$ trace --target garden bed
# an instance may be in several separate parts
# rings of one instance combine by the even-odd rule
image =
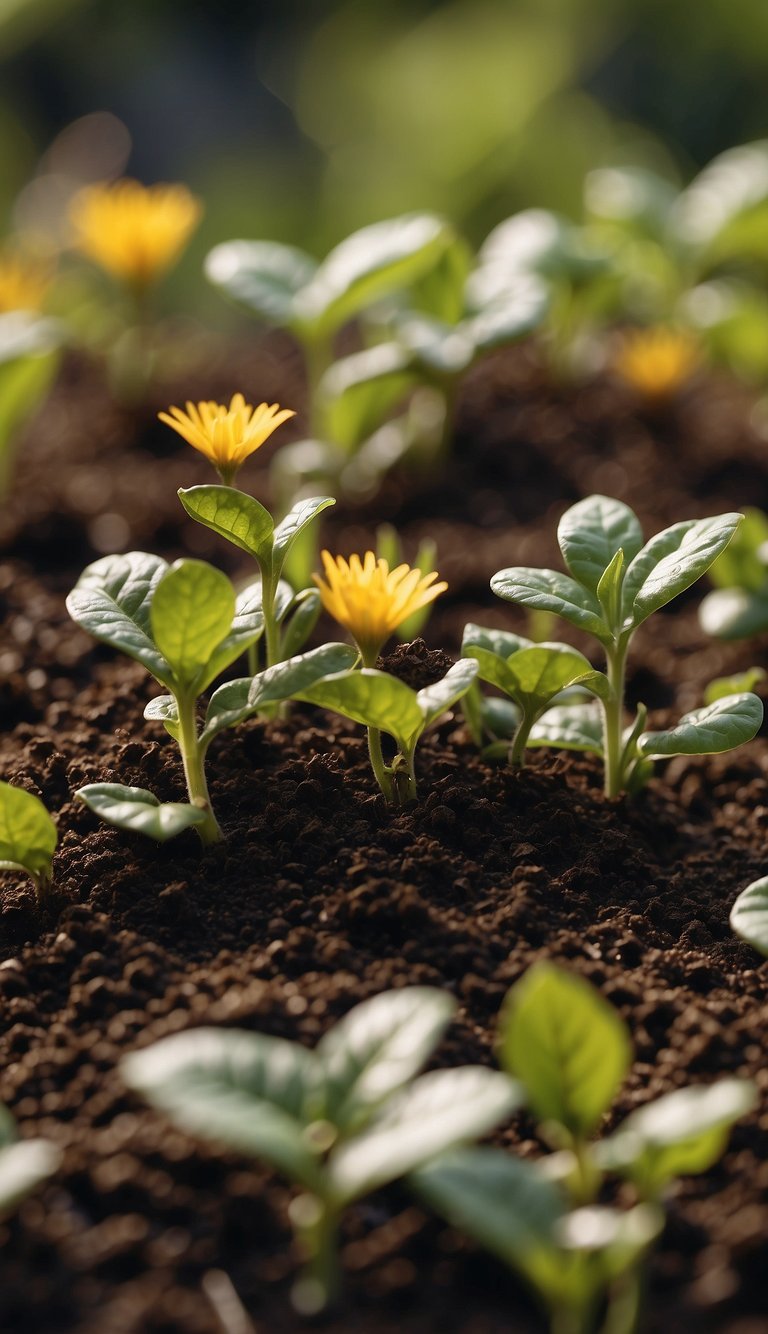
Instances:
[[[223,1334],[201,1283],[212,1268],[228,1272],[260,1333],[299,1330],[287,1297],[292,1272],[285,1182],[254,1163],[182,1136],[125,1090],[114,1067],[127,1050],[192,1024],[230,1024],[313,1042],[355,1002],[389,988],[418,982],[450,989],[461,1005],[437,1062],[491,1062],[496,1013],[507,989],[536,958],[560,959],[594,982],[630,1023],[637,1058],[613,1119],[662,1092],[729,1073],[753,1077],[763,1092],[762,1108],[737,1126],[726,1155],[712,1171],[677,1186],[651,1274],[647,1329],[754,1334],[764,1327],[768,1224],[765,1086],[768,966],[731,934],[727,916],[736,893],[768,869],[768,746],[764,738],[721,758],[670,761],[637,800],[605,801],[597,762],[540,751],[520,775],[480,762],[456,713],[429,735],[418,752],[420,803],[400,813],[387,808],[370,771],[362,729],[302,706],[283,721],[247,723],[213,743],[210,788],[228,841],[202,853],[192,832],[161,847],[101,825],[72,795],[86,781],[144,785],[168,801],[184,793],[177,747],[141,713],[154,688],[147,674],[92,642],[67,619],[63,598],[87,561],[115,548],[200,556],[239,574],[234,550],[184,516],[175,488],[209,480],[205,464],[152,417],[116,411],[93,370],[73,363],[26,444],[15,496],[0,524],[4,553],[0,569],[0,774],[42,796],[60,822],[54,899],[41,913],[26,882],[4,875],[0,903],[0,1092],[26,1135],[46,1134],[64,1148],[63,1168],[4,1225],[0,1327],[44,1334]],[[629,502],[650,533],[675,520],[768,501],[768,447],[750,428],[747,396],[731,384],[705,380],[664,414],[644,415],[607,378],[582,389],[552,389],[531,348],[491,358],[466,384],[454,452],[435,475],[391,476],[376,499],[330,511],[323,534],[332,551],[364,550],[383,519],[399,527],[409,555],[422,535],[437,538],[439,573],[449,582],[420,643],[391,654],[386,666],[419,687],[441,675],[467,621],[524,629],[519,613],[489,594],[489,575],[506,564],[555,564],[554,523],[568,503],[597,490]],[[344,1229],[345,1307],[318,1324],[328,1334],[521,1334],[541,1328],[534,1307],[511,1275],[433,1218],[398,1185],[351,1209]],[[650,706],[654,727],[697,705],[711,678],[763,661],[768,641],[730,646],[707,641],[697,626],[695,589],[640,630],[630,665],[629,696]],[[220,354],[190,383],[159,388],[155,407],[241,389],[254,400],[296,402],[294,361],[279,342]],[[265,498],[270,443],[243,472],[239,485]],[[519,1116],[496,1140],[535,1155],[532,1125]]]

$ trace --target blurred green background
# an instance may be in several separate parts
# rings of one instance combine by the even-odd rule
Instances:
[[[595,166],[622,162],[649,166],[682,181],[720,150],[767,133],[768,3],[756,0],[511,0],[281,0],[247,4],[240,0],[0,0],[0,201],[7,230],[55,211],[57,186],[65,177],[128,173],[144,181],[184,180],[205,199],[205,222],[169,285],[173,302],[222,315],[222,304],[199,276],[202,255],[217,241],[237,236],[279,238],[321,254],[356,226],[410,209],[433,208],[453,218],[476,244],[499,220],[525,206],[540,205],[579,215],[584,174]]]

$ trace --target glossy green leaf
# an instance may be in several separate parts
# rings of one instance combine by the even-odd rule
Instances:
[[[603,757],[603,718],[598,706],[579,704],[556,706],[548,710],[533,727],[527,742],[529,747],[547,746],[562,749],[592,753]]]
[[[768,876],[755,881],[740,893],[733,906],[730,916],[730,925],[735,932],[760,953],[768,955]]]
[[[528,716],[534,716],[565,689],[578,681],[603,693],[607,682],[602,673],[595,672],[586,658],[576,650],[565,644],[543,643],[523,649],[504,660],[479,647],[469,646],[468,653],[477,660],[481,678],[506,692],[522,707]]]
[[[345,1131],[365,1122],[373,1110],[417,1073],[439,1042],[456,1009],[456,1003],[449,993],[432,988],[411,986],[382,993],[354,1007],[321,1039],[315,1053],[323,1068],[325,1096],[324,1117]]]
[[[452,238],[452,232],[441,219],[432,215],[413,213],[369,225],[352,234],[339,244],[318,267],[311,279],[298,295],[294,306],[301,322],[315,333],[330,335],[343,324],[378,299],[417,280],[435,264]]]
[[[34,1138],[6,1144],[0,1149],[0,1211],[7,1212],[56,1171],[61,1160],[61,1153],[56,1145],[46,1139]]]
[[[322,601],[318,589],[304,589],[292,599],[287,612],[289,617],[283,636],[280,653],[287,659],[300,653],[316,625],[322,610]]]
[[[346,644],[330,643],[272,666],[254,676],[224,683],[212,694],[208,707],[204,728],[200,739],[207,744],[221,730],[235,725],[251,716],[260,709],[287,699],[305,697],[304,693],[323,677],[334,675],[351,667],[358,657],[355,649]]]
[[[297,502],[275,528],[273,546],[273,575],[279,576],[291,546],[308,525],[324,510],[336,503],[332,497],[319,496],[306,498]]]
[[[475,656],[469,651],[473,648],[478,648],[505,660],[522,649],[532,647],[534,640],[507,631],[482,627],[474,623],[466,623],[462,640],[462,656]]]
[[[641,754],[652,757],[712,754],[730,750],[752,739],[759,729],[763,718],[763,703],[755,694],[744,693],[723,697],[708,705],[684,715],[674,727],[662,732],[646,732],[639,738],[638,747]]]
[[[279,327],[293,327],[296,321],[295,300],[297,295],[312,279],[317,269],[316,261],[300,249],[269,241],[231,241],[215,246],[205,260],[205,274],[212,283],[251,308],[269,324]]]
[[[412,355],[399,344],[390,342],[378,344],[338,360],[327,371],[320,384],[320,392],[324,399],[326,428],[332,440],[350,452],[374,432],[418,380],[419,376],[414,369]]]
[[[150,605],[150,621],[152,636],[158,649],[170,664],[177,680],[185,687],[195,687],[202,677],[215,650],[230,631],[235,611],[235,593],[230,581],[223,573],[203,561],[184,559],[176,562],[157,584]]]
[[[175,740],[179,741],[179,718],[177,701],[173,695],[163,695],[152,698],[144,708],[144,720],[160,722],[164,725],[167,731]]]
[[[728,513],[712,518],[676,525],[653,538],[629,566],[624,584],[624,610],[634,626],[639,625],[651,614],[680,594],[699,578],[725,548],[740,524],[742,517],[739,513]]]
[[[557,531],[558,541],[564,560],[574,578],[595,594],[601,579],[619,550],[623,551],[625,561],[628,565],[643,547],[643,535],[639,521],[633,511],[620,501],[600,495],[592,495],[568,509],[561,518]]]
[[[389,733],[401,747],[407,748],[412,739],[418,736],[426,724],[414,690],[393,676],[375,669],[365,668],[358,671],[350,671],[321,680],[311,687],[296,693],[295,697],[339,713],[357,723],[381,729]]]
[[[449,325],[458,323],[464,313],[466,281],[472,267],[473,257],[469,246],[461,236],[454,235],[437,260],[427,272],[410,285],[407,303],[411,309],[433,316]]]
[[[269,569],[271,559],[274,525],[271,515],[255,498],[232,487],[220,485],[200,485],[187,489],[179,489],[178,494],[184,508],[191,517],[231,542]]]
[[[417,703],[424,719],[423,728],[431,726],[463,696],[477,676],[478,666],[472,658],[461,658],[453,665],[442,679],[418,691],[416,695]]]
[[[506,345],[530,333],[540,325],[547,311],[550,299],[547,287],[533,276],[525,275],[508,282],[501,293],[465,322],[465,327],[470,335],[477,351],[486,352]]]
[[[578,1139],[590,1136],[610,1106],[627,1073],[632,1058],[628,1030],[618,1014],[589,983],[577,975],[547,963],[537,963],[512,988],[505,999],[500,1020],[499,1053],[503,1066],[523,1082],[527,1098],[538,1120],[557,1123]]]
[[[440,380],[458,375],[467,369],[474,359],[476,348],[469,321],[464,321],[457,325],[450,325],[429,316],[410,313],[398,319],[397,336],[406,349],[412,362],[421,368],[422,373],[429,379],[432,372]]]
[[[622,613],[622,590],[625,566],[625,559],[623,550],[619,549],[606,568],[597,585],[597,596],[607,622],[613,629],[615,633],[621,631]]]
[[[260,639],[264,630],[264,620],[262,608],[262,586],[259,578],[240,589],[235,600],[235,612],[229,632],[214,650],[198,682],[198,690],[202,692],[252,645]],[[278,622],[285,613],[292,598],[292,590],[280,580],[275,596],[275,614]]]
[[[561,1192],[536,1164],[495,1148],[473,1147],[455,1151],[433,1161],[416,1171],[409,1179],[416,1190],[438,1214],[509,1264],[525,1267],[528,1258],[542,1249],[553,1247],[555,1224],[565,1211],[565,1201]]]
[[[144,835],[159,842],[165,842],[177,836],[186,829],[204,823],[207,814],[199,807],[185,803],[162,803],[148,790],[116,784],[100,783],[83,786],[75,795],[98,817],[119,828]]]
[[[604,1170],[616,1171],[632,1180],[642,1196],[653,1198],[678,1176],[705,1172],[719,1159],[725,1149],[732,1125],[754,1108],[756,1101],[755,1086],[749,1081],[727,1077],[711,1085],[683,1088],[647,1104],[631,1114],[611,1137],[594,1147],[597,1161]]]
[[[5,782],[0,782],[0,869],[22,869],[28,872],[35,881],[50,879],[52,859],[57,846],[58,838],[56,826],[40,800],[33,794]]]
[[[755,686],[767,676],[764,668],[753,666],[741,673],[732,676],[717,678],[708,684],[704,693],[704,702],[708,705],[730,695],[735,695],[747,692],[752,692]]]
[[[706,596],[700,605],[699,618],[702,629],[709,635],[728,640],[751,637],[765,632],[768,628],[768,587],[764,594],[753,593],[741,588],[717,589]]]
[[[766,258],[764,206],[768,200],[768,141],[756,141],[726,150],[710,161],[681,195],[675,211],[676,230],[685,243],[704,251],[709,263],[748,258]],[[758,225],[754,230],[750,225],[756,218]]]
[[[169,568],[167,562],[156,556],[141,552],[132,552],[125,555],[107,556],[88,566],[67,598],[67,608],[73,620],[97,639],[118,649],[143,664],[160,683],[169,686],[173,684],[173,670],[154,642],[150,622],[150,607],[156,587]]]
[[[245,1153],[256,1155],[312,1189],[317,1189],[320,1163],[305,1134],[322,1076],[314,1054],[296,1043],[256,1033],[201,1027],[168,1037],[146,1049],[131,1054],[121,1062],[120,1070],[126,1084],[172,1118],[181,1129]]]
[[[764,592],[768,577],[768,515],[753,507],[745,507],[743,521],[728,546],[714,562],[709,571],[709,579],[718,588],[737,587],[755,593]]]
[[[506,600],[537,610],[547,611],[559,616],[594,636],[606,644],[611,642],[611,632],[604,619],[600,605],[595,595],[568,576],[552,570],[526,567],[509,567],[498,572],[491,578],[491,588],[496,595]]]
[[[338,1202],[347,1202],[404,1175],[449,1149],[483,1135],[512,1113],[522,1103],[522,1090],[517,1083],[499,1072],[477,1066],[467,1066],[434,1071],[422,1076],[393,1096],[362,1132],[340,1145],[331,1158],[328,1170],[329,1187]]]
[[[561,1253],[556,1274],[551,1274],[553,1291],[560,1291],[561,1297],[576,1293],[583,1298],[597,1297],[615,1280],[638,1264],[661,1233],[664,1225],[663,1210],[643,1202],[626,1211],[599,1205],[592,1205],[570,1211],[557,1222],[555,1230]]]

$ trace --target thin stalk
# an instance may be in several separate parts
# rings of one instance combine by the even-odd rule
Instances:
[[[602,1334],[637,1334],[645,1292],[645,1266],[637,1263],[618,1282],[616,1291],[609,1301],[605,1320],[603,1325]]]
[[[592,1303],[584,1302],[577,1306],[559,1305],[553,1308],[551,1315],[550,1329],[552,1334],[593,1334],[594,1328],[594,1312]]]
[[[381,732],[379,728],[368,727],[367,734],[369,755],[374,774],[381,789],[386,799],[391,803],[395,801],[391,772],[384,762],[381,741]]]
[[[604,790],[607,797],[613,798],[618,797],[622,789],[623,717],[624,684],[626,653],[627,645],[622,639],[614,646],[607,650],[607,675],[610,687],[609,698],[603,701],[605,773]]]
[[[212,809],[204,768],[205,747],[201,747],[198,737],[194,697],[180,695],[176,697],[179,719],[179,743],[190,802],[206,812],[206,820],[195,828],[205,846],[221,841],[222,833]]]
[[[276,582],[268,572],[262,566],[261,570],[262,582],[262,610],[264,621],[266,656],[266,666],[270,667],[280,661],[280,632],[275,613]]]
[[[335,1209],[315,1195],[303,1195],[294,1200],[290,1212],[302,1253],[305,1257],[305,1264],[292,1295],[295,1307],[303,1315],[314,1315],[324,1310],[337,1299],[340,1289],[340,1270],[338,1256],[338,1215]]]
[[[509,763],[512,768],[523,768],[525,761],[525,752],[530,734],[535,721],[535,716],[528,717],[524,715],[515,733],[509,753]]]

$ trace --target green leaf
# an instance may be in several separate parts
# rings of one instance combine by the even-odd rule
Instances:
[[[302,323],[316,333],[327,336],[382,296],[413,283],[434,265],[452,239],[451,229],[439,218],[428,214],[407,214],[396,218],[372,224],[352,234],[332,250],[297,297],[295,308]]]
[[[639,625],[651,614],[680,594],[697,580],[725,548],[741,522],[742,516],[736,512],[676,525],[653,538],[629,566],[624,585],[624,611],[633,626]]]
[[[603,617],[600,605],[595,595],[568,576],[552,570],[526,567],[509,567],[498,572],[491,578],[491,588],[498,597],[530,608],[554,613],[607,644],[612,641],[611,632]]]
[[[702,629],[709,635],[728,640],[751,637],[764,632],[768,627],[768,588],[764,594],[753,593],[741,588],[716,589],[704,598],[699,609],[699,619]]]
[[[760,666],[753,666],[741,673],[727,677],[717,678],[708,684],[704,693],[704,704],[712,704],[724,697],[753,691],[754,686],[767,677],[765,671]]]
[[[312,280],[318,265],[308,254],[296,248],[269,241],[232,241],[215,246],[205,260],[205,274],[212,283],[256,311],[260,317],[273,326],[291,328],[296,324],[295,301],[297,294]]]
[[[603,720],[599,707],[587,704],[557,706],[550,708],[534,726],[528,738],[528,747],[539,747],[544,746],[591,753],[604,757]]]
[[[0,315],[0,494],[4,493],[10,475],[14,443],[23,426],[39,408],[53,381],[60,359],[56,344],[59,340],[59,333],[53,322],[22,311],[14,311]]]
[[[271,515],[255,498],[234,488],[221,485],[200,485],[187,489],[179,489],[178,494],[184,508],[190,516],[226,539],[258,561],[260,565],[269,569],[271,564],[274,525]]]
[[[150,608],[156,587],[169,568],[166,562],[157,556],[141,552],[132,552],[125,555],[107,556],[88,566],[67,598],[66,605],[72,619],[96,639],[120,650],[146,667],[162,685],[173,685],[173,670],[154,642],[150,622]]]
[[[522,1090],[518,1084],[499,1072],[481,1067],[466,1066],[427,1073],[393,1096],[361,1133],[340,1145],[331,1157],[328,1170],[329,1186],[336,1200],[345,1203],[404,1175],[456,1145],[482,1136],[522,1104]]]
[[[474,656],[469,649],[478,648],[505,660],[522,649],[532,647],[535,641],[508,631],[486,628],[473,623],[467,623],[464,629],[462,641],[462,656]]]
[[[607,622],[617,633],[621,630],[622,612],[622,588],[625,566],[625,559],[623,549],[619,549],[614,556],[598,582],[597,590],[597,596]]]
[[[177,701],[173,695],[163,695],[152,698],[144,708],[144,720],[161,722],[165,727],[167,732],[178,742],[180,733],[179,718]]]
[[[323,1076],[314,1054],[296,1043],[256,1033],[200,1027],[167,1038],[122,1060],[120,1068],[124,1081],[186,1131],[261,1158],[316,1191],[321,1169],[305,1133]]]
[[[470,656],[477,659],[481,678],[509,694],[523,709],[527,716],[535,716],[544,709],[549,702],[571,685],[584,682],[603,692],[606,679],[601,673],[595,672],[586,658],[576,650],[567,645],[558,643],[543,643],[522,649],[504,660],[481,648],[470,646],[468,650]]]
[[[196,806],[185,803],[162,803],[148,790],[116,784],[102,783],[86,785],[75,794],[98,817],[119,828],[144,835],[159,842],[166,842],[190,827],[204,823],[207,813]]]
[[[297,502],[275,528],[273,547],[273,576],[278,577],[292,545],[305,528],[324,510],[336,503],[332,497],[307,497]]]
[[[503,1065],[523,1082],[529,1102],[537,1119],[563,1126],[577,1140],[592,1134],[621,1086],[632,1060],[628,1030],[618,1014],[589,983],[576,975],[548,963],[536,963],[508,993],[503,1006],[500,1023],[499,1054]]]
[[[538,328],[548,308],[550,301],[547,285],[530,275],[523,275],[507,283],[501,293],[465,322],[465,327],[478,351],[485,352],[507,345]]]
[[[211,697],[200,742],[208,744],[218,732],[239,723],[263,708],[290,698],[304,697],[303,693],[323,677],[337,674],[349,668],[357,659],[357,651],[347,644],[330,643],[303,654],[298,655],[264,670],[253,677],[242,678],[222,684]]]
[[[440,380],[460,375],[473,361],[476,350],[469,323],[465,321],[458,325],[450,325],[426,315],[410,313],[399,318],[397,325],[397,337],[407,350],[412,362],[420,368],[423,375],[429,380],[432,372]]]
[[[707,1087],[698,1086],[681,1089],[647,1104],[631,1114],[611,1137],[596,1146],[594,1151],[600,1168],[626,1175],[635,1185],[642,1196],[655,1198],[669,1182],[682,1175],[706,1172],[722,1156],[733,1123],[753,1109],[756,1103],[756,1087],[749,1081],[727,1077]]]
[[[456,1150],[426,1165],[412,1175],[410,1182],[433,1209],[453,1226],[465,1233],[509,1264],[525,1268],[529,1257],[542,1249],[554,1246],[554,1226],[565,1211],[565,1201],[560,1191],[537,1164],[517,1158],[501,1149],[476,1147]]]
[[[567,510],[561,518],[557,531],[558,541],[565,563],[576,580],[595,594],[602,577],[619,550],[623,551],[626,563],[631,562],[643,546],[643,534],[637,517],[629,507],[621,502],[601,495],[592,495]]]
[[[556,1235],[562,1252],[558,1266],[564,1280],[562,1294],[579,1293],[586,1298],[599,1296],[606,1286],[637,1265],[660,1234],[664,1225],[663,1210],[643,1202],[624,1212],[597,1204],[573,1210],[563,1216],[556,1226]]]
[[[730,925],[735,932],[754,948],[763,954],[768,955],[768,876],[755,881],[740,893],[733,906],[730,916]]]
[[[223,573],[203,561],[183,559],[176,562],[160,580],[154,592],[150,608],[151,630],[156,646],[170,664],[179,683],[186,688],[204,688],[199,683],[215,651],[230,630],[235,612],[235,594],[230,581]]]
[[[364,668],[332,676],[296,693],[294,697],[336,712],[360,724],[381,729],[393,736],[400,747],[406,749],[425,727],[425,719],[417,699],[416,692],[395,677],[375,669]]]
[[[414,369],[412,356],[404,347],[392,342],[378,344],[336,361],[321,379],[320,392],[325,402],[325,422],[329,436],[346,451],[352,451],[376,430],[419,378]]]
[[[763,703],[755,694],[745,693],[726,696],[708,705],[684,715],[675,727],[663,732],[646,732],[639,738],[638,747],[641,754],[655,758],[676,755],[698,755],[719,753],[730,750],[752,739],[759,729],[763,718]]]
[[[755,593],[764,592],[768,576],[768,562],[765,557],[768,546],[768,516],[756,508],[744,507],[744,520],[726,549],[714,562],[709,571],[709,579],[718,588],[737,587]]]
[[[259,578],[240,589],[235,600],[235,612],[230,631],[214,650],[198,683],[199,692],[206,690],[213,680],[225,670],[251,646],[261,638],[264,630],[264,620],[262,608],[262,584]],[[291,589],[280,581],[275,594],[275,613],[279,622],[292,598]]]
[[[322,601],[318,589],[304,589],[292,599],[289,608],[289,620],[282,638],[281,653],[286,659],[296,655],[301,651],[316,625],[322,609]]]
[[[0,1151],[0,1209],[4,1213],[8,1211],[57,1170],[61,1159],[60,1150],[50,1141],[40,1138],[33,1138],[4,1145]]]
[[[21,868],[28,872],[34,880],[49,880],[51,873],[52,860],[58,841],[56,826],[40,800],[35,795],[4,782],[0,782],[0,870]]]
[[[354,1007],[321,1039],[316,1048],[316,1055],[323,1069],[325,1096],[324,1117],[345,1131],[368,1120],[372,1111],[416,1074],[438,1043],[456,1010],[456,1003],[449,993],[432,988],[412,986],[382,993]]]
[[[473,257],[469,246],[462,237],[455,234],[434,265],[410,286],[408,302],[411,309],[433,316],[449,325],[458,323],[464,312],[464,294],[465,284],[473,263]]]
[[[416,697],[417,703],[424,719],[423,729],[435,723],[441,715],[450,709],[468,690],[478,673],[478,664],[472,658],[461,658],[453,665],[442,679],[418,691]]]

